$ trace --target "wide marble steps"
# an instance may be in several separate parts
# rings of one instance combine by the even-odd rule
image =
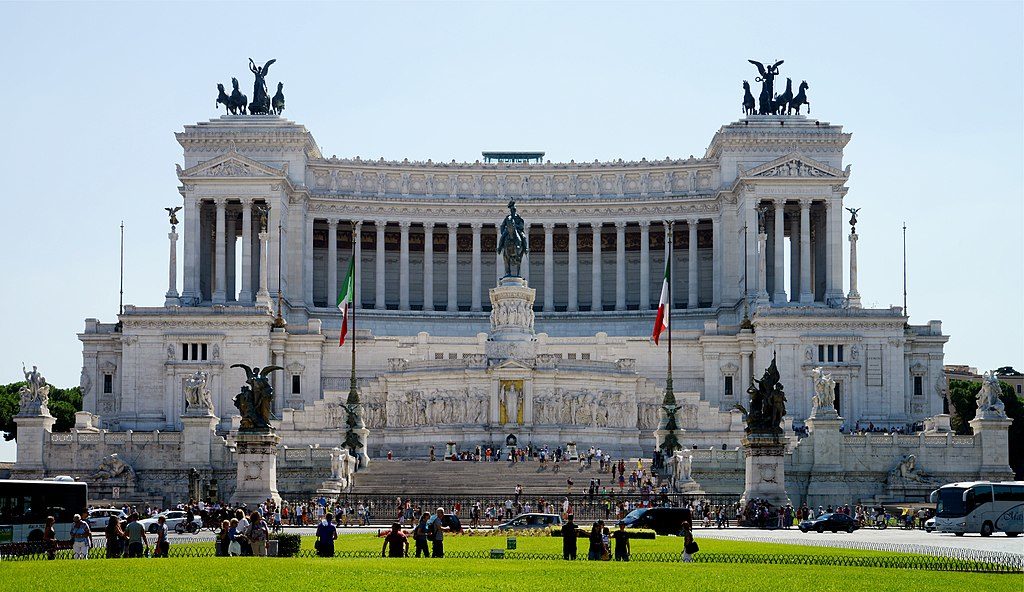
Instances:
[[[392,460],[374,459],[369,466],[358,471],[354,477],[352,493],[397,495],[402,494],[434,494],[443,495],[465,493],[511,495],[517,484],[521,484],[528,495],[542,493],[550,495],[567,493],[567,478],[573,481],[572,493],[585,493],[591,479],[600,479],[602,486],[612,487],[611,472],[600,473],[597,461],[589,468],[581,468],[578,462],[562,462],[558,472],[553,472],[553,463],[547,462],[543,467],[536,461],[511,464],[507,462],[489,462],[406,460]],[[627,471],[635,470],[636,459],[626,462]]]

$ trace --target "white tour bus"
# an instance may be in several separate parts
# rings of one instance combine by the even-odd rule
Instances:
[[[87,508],[87,487],[86,483],[67,480],[0,480],[0,544],[32,542],[41,541],[47,516],[53,516],[55,520],[55,532],[58,539],[63,540],[70,538],[70,530],[74,514],[84,514]]]
[[[939,532],[950,532],[960,536],[968,532],[979,533],[983,536],[989,536],[994,532],[1001,531],[1012,537],[1024,532],[1024,481],[1009,481],[1005,482],[963,482],[947,484],[932,492],[930,498],[931,502],[936,504],[935,530]]]

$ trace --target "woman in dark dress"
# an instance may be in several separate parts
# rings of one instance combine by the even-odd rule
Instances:
[[[334,542],[337,538],[337,529],[333,523],[331,514],[327,513],[323,522],[318,525],[316,533],[317,540],[316,547],[318,555],[322,557],[334,557]]]
[[[106,558],[120,558],[124,555],[125,543],[127,539],[127,535],[121,526],[119,518],[113,515],[108,518],[108,523],[105,530],[106,544]]]
[[[43,536],[43,541],[48,560],[54,560],[57,548],[57,543],[54,525],[56,519],[52,516],[48,516],[46,519]]]

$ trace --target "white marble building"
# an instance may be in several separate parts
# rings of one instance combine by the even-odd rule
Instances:
[[[244,377],[231,363],[282,366],[274,375],[279,432],[287,448],[336,447],[343,439],[344,414],[339,406],[349,390],[350,352],[338,346],[341,314],[334,304],[351,257],[356,259],[358,383],[366,407],[370,454],[426,455],[428,445],[455,441],[460,448],[499,442],[513,432],[522,443],[600,445],[617,456],[651,455],[665,381],[666,355],[649,339],[667,256],[672,258],[674,376],[686,446],[735,448],[743,432],[736,402],[745,402],[745,387],[776,355],[789,400],[787,424],[802,424],[811,411],[812,369],[824,365],[836,380],[836,405],[846,424],[911,425],[943,412],[943,335],[939,321],[909,326],[901,308],[865,309],[843,262],[850,238],[841,214],[851,172],[842,155],[851,136],[839,126],[801,116],[753,116],[719,128],[702,158],[582,163],[421,162],[326,158],[307,128],[276,116],[226,116],[187,127],[176,136],[185,153],[177,172],[185,211],[171,239],[170,284],[164,307],[127,306],[116,322],[85,321],[82,379],[85,407],[107,433],[181,432],[185,378],[200,369],[210,374],[217,437],[230,446],[234,397]],[[535,337],[524,351],[500,353],[488,348],[490,290],[504,270],[495,252],[496,228],[513,198],[528,226],[531,252],[522,273],[535,291]],[[179,232],[184,264],[180,295],[174,269]],[[286,329],[272,328],[279,289]],[[754,329],[740,327],[747,313]]]

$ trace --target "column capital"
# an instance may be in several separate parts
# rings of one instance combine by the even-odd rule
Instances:
[[[696,227],[700,222],[700,218],[693,217],[689,217],[686,219],[686,223],[688,227]]]
[[[574,233],[578,230],[579,223],[575,221],[571,221],[566,224],[569,230],[569,231]]]
[[[379,220],[374,220],[374,224],[377,229],[381,231],[386,227],[387,221],[385,220],[381,220],[377,219]]]
[[[242,205],[248,208],[252,206],[255,200],[255,198],[251,197],[242,197],[241,200]]]
[[[616,221],[614,224],[617,230],[622,230],[626,228],[627,222],[623,221]]]
[[[812,198],[802,198],[799,200],[800,208],[803,210],[809,210],[812,203]]]
[[[458,223],[448,222],[447,225],[448,235],[452,236],[456,235],[458,230]]]
[[[785,197],[778,196],[773,198],[772,199],[772,200],[776,206],[784,206],[787,200]]]
[[[645,230],[649,229],[651,222],[650,220],[640,220],[638,223],[641,228]]]
[[[665,234],[668,235],[673,228],[675,224],[675,220],[664,220],[663,225]]]
[[[403,232],[407,232],[411,226],[411,222],[407,220],[403,220],[398,222],[399,226],[402,231]]]
[[[592,233],[596,235],[601,233],[602,228],[604,223],[596,222],[595,223],[591,223],[591,227]]]
[[[553,222],[544,222],[542,225],[545,232],[545,234],[549,234],[553,233],[553,232],[555,225]]]
[[[476,233],[480,232],[483,226],[482,222],[475,221],[477,222],[471,222],[470,225],[473,231]]]
[[[364,221],[360,220],[356,220],[358,221],[354,221],[354,227],[357,232],[361,231],[362,226]]]
[[[339,220],[331,218],[327,220],[330,229],[336,229],[339,223]]]
[[[214,203],[218,210],[222,210],[226,207],[227,201],[227,197],[217,197],[213,199]]]
[[[429,230],[430,231],[432,232],[434,227],[436,223],[435,221],[423,221],[422,224],[425,231]]]

